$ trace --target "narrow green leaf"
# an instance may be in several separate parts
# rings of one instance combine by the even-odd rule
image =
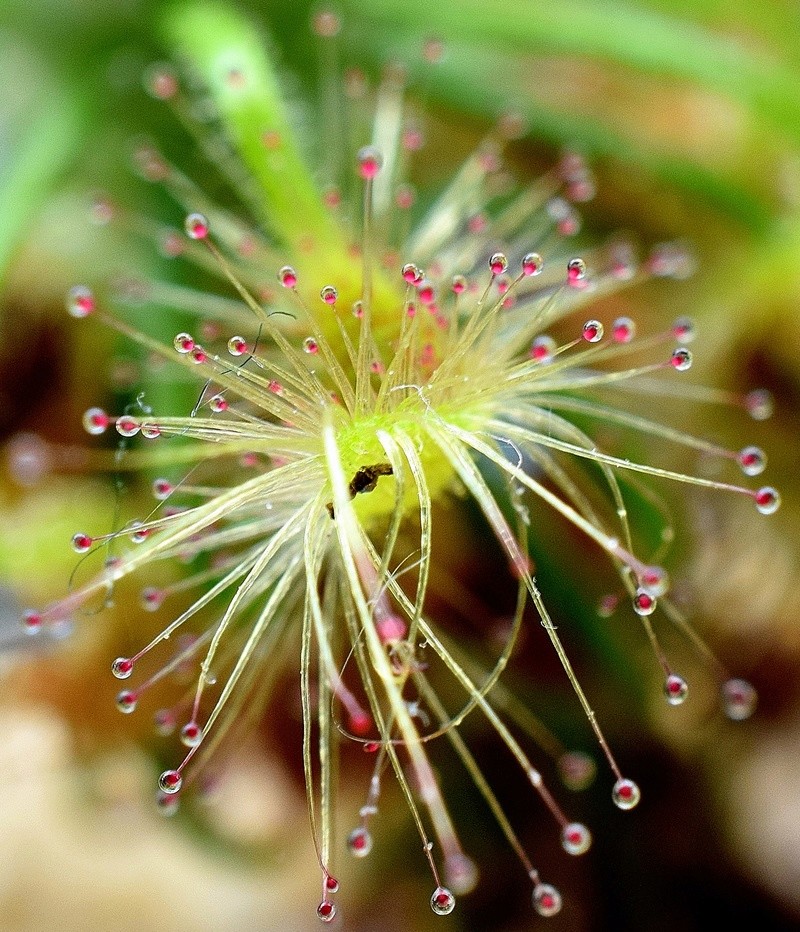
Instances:
[[[292,118],[284,102],[276,70],[264,49],[262,33],[253,24],[229,7],[204,0],[191,0],[170,8],[163,21],[168,44],[198,74],[214,102],[227,135],[263,198],[263,210],[257,219],[266,225],[278,241],[287,247],[287,260],[296,261],[301,274],[300,287],[305,290],[309,283],[303,280],[303,265],[312,258],[313,287],[317,290],[326,283],[336,284],[343,304],[351,303],[362,294],[360,263],[354,262],[347,234],[324,206],[293,129]],[[396,293],[377,272],[373,288],[376,318],[396,308]],[[267,132],[270,142],[264,145]]]
[[[727,174],[686,157],[671,154],[661,146],[625,135],[599,119],[546,106],[532,96],[514,92],[523,85],[525,63],[521,58],[506,56],[502,73],[497,71],[498,50],[463,42],[452,44],[452,53],[437,65],[433,77],[413,51],[419,40],[407,38],[399,42],[396,36],[389,42],[383,34],[371,29],[361,29],[351,41],[360,56],[379,63],[399,54],[408,62],[411,77],[430,82],[430,93],[452,107],[491,119],[496,118],[506,99],[512,100],[514,109],[524,116],[533,135],[551,143],[578,147],[583,154],[595,158],[610,158],[631,165],[718,209],[755,232],[765,232],[772,221],[772,210],[764,200]]]
[[[340,235],[324,206],[297,143],[289,114],[284,103],[275,70],[265,51],[261,35],[253,25],[228,8],[199,0],[172,7],[165,19],[168,42],[175,51],[201,78],[213,100],[229,138],[263,195],[263,214],[259,219],[294,253],[307,249],[310,234],[319,250],[344,250]],[[275,142],[265,146],[265,133]]]
[[[80,133],[80,107],[64,87],[50,88],[37,99],[37,109],[25,125],[17,129],[18,135],[11,143],[6,159],[0,159],[0,282],[4,279],[14,252],[28,224],[45,202],[54,182],[73,156]]]
[[[371,17],[384,28],[421,30],[453,40],[461,39],[495,44],[508,51],[543,49],[550,54],[580,55],[609,60],[652,74],[691,81],[729,96],[778,129],[788,138],[800,142],[800,73],[783,62],[778,56],[739,40],[707,31],[693,24],[617,0],[502,0],[487,5],[483,0],[441,0],[436,5],[423,0],[360,0],[352,6],[359,14]]]

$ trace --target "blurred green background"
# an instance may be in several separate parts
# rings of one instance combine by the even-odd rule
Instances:
[[[675,503],[688,542],[680,551],[685,588],[699,605],[698,620],[729,665],[755,682],[762,700],[757,718],[736,730],[713,715],[702,686],[686,710],[662,710],[652,663],[638,641],[620,653],[621,625],[594,639],[594,607],[604,584],[564,574],[570,547],[540,519],[547,550],[534,550],[560,618],[578,620],[577,663],[646,799],[634,815],[609,812],[605,780],[574,804],[595,832],[596,848],[585,860],[564,865],[536,813],[517,814],[535,854],[570,903],[550,927],[573,930],[615,929],[796,928],[800,917],[800,665],[797,470],[800,434],[800,11],[791,0],[604,2],[520,0],[347,0],[337,5],[345,24],[340,40],[341,63],[375,73],[395,59],[408,67],[412,100],[426,109],[437,158],[427,173],[440,181],[469,147],[505,109],[522,114],[528,127],[514,158],[531,171],[549,165],[566,146],[584,153],[598,176],[598,196],[583,213],[591,236],[630,230],[645,244],[676,237],[693,243],[701,264],[691,283],[647,285],[624,297],[627,310],[650,322],[690,313],[699,324],[694,380],[740,392],[763,385],[777,397],[776,415],[764,425],[703,407],[688,426],[724,443],[758,443],[770,453],[769,480],[783,491],[784,509],[770,521],[684,494]],[[18,611],[63,593],[75,561],[66,542],[89,514],[111,515],[113,490],[90,475],[73,446],[85,445],[79,416],[92,403],[112,405],[124,394],[132,358],[113,338],[71,327],[62,307],[69,286],[134,267],[146,275],[161,261],[148,250],[86,221],[98,191],[147,215],[165,207],[130,171],[131,140],[146,137],[182,145],[172,120],[142,89],[146,66],[171,56],[159,37],[164,4],[142,0],[2,0],[0,7],[0,433],[9,451],[0,489],[0,559],[6,651],[2,688],[0,926],[13,932],[53,929],[236,930],[316,928],[314,863],[295,766],[298,729],[253,740],[241,750],[240,783],[220,792],[202,814],[175,824],[159,820],[146,806],[153,765],[128,742],[135,734],[114,712],[106,665],[115,648],[110,631],[83,625],[69,645],[31,651],[18,646]],[[484,853],[482,886],[446,921],[430,917],[426,879],[411,827],[398,817],[390,848],[368,864],[349,866],[348,929],[520,929],[533,927],[527,891],[497,839],[471,839]],[[308,29],[313,6],[303,0],[239,3],[268,36],[312,150],[319,121],[320,44]],[[517,671],[527,699],[590,749],[584,726],[558,676],[545,667],[540,680]],[[444,39],[447,54],[433,69],[419,52],[429,38]],[[68,449],[55,461],[36,438]]]

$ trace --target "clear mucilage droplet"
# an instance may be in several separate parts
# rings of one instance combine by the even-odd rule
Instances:
[[[209,224],[207,218],[201,213],[194,212],[189,214],[185,220],[185,230],[190,239],[197,240],[205,239],[208,235],[209,231]]]
[[[780,506],[781,499],[779,494],[776,489],[766,486],[758,490],[755,494],[755,500],[757,509],[761,514],[770,515],[776,512]]]
[[[288,289],[293,289],[297,283],[297,274],[295,270],[292,266],[286,265],[281,268],[278,273],[278,280],[282,286]]]
[[[360,149],[357,156],[359,174],[366,180],[371,180],[375,178],[381,169],[383,161],[381,152],[375,146],[365,146]]]
[[[248,350],[248,345],[244,338],[238,335],[234,335],[227,341],[227,346],[229,354],[235,357],[239,357],[245,354]]]
[[[82,418],[82,424],[85,431],[92,436],[98,436],[104,434],[110,423],[110,419],[107,413],[102,409],[98,407],[91,407],[85,412]]]
[[[129,690],[123,690],[116,696],[116,705],[118,710],[124,714],[129,714],[135,711],[138,698],[136,694]]]
[[[493,275],[497,276],[506,272],[508,268],[508,260],[504,253],[497,252],[492,255],[489,260],[489,267]]]
[[[579,258],[572,258],[567,265],[567,280],[570,285],[576,285],[584,281],[586,277],[586,266],[584,261]]]
[[[363,858],[369,854],[372,848],[372,837],[369,831],[365,828],[360,826],[353,830],[349,835],[347,841],[348,848],[350,852],[354,857]]]
[[[733,721],[743,721],[749,718],[755,710],[757,702],[757,693],[751,684],[745,680],[737,678],[726,680],[721,689],[724,710],[727,717]]]
[[[692,354],[686,347],[679,347],[673,351],[670,361],[673,368],[680,372],[686,371],[691,367],[693,359]]]
[[[766,467],[766,455],[759,447],[753,446],[749,446],[742,449],[737,456],[737,460],[743,473],[748,476],[755,476],[761,474]]]
[[[115,660],[112,665],[112,674],[118,679],[125,679],[129,678],[133,670],[134,665],[132,660],[130,658],[120,657]]]
[[[118,418],[115,426],[118,434],[126,438],[134,437],[140,430],[140,424],[136,419],[128,415],[124,415]]]
[[[582,333],[583,339],[590,343],[596,343],[602,340],[604,333],[604,326],[600,321],[592,319],[586,322],[583,326]]]
[[[528,277],[534,276],[541,273],[543,265],[542,257],[537,253],[531,252],[523,256],[521,265],[523,274]]]
[[[635,322],[629,317],[624,316],[616,318],[612,325],[612,337],[615,342],[625,344],[631,342],[635,335]]]
[[[70,316],[77,318],[84,318],[93,313],[96,307],[96,302],[93,292],[86,286],[78,285],[70,289],[67,298],[67,310]]]
[[[177,353],[184,355],[191,353],[195,346],[194,338],[189,333],[181,332],[176,335],[173,340],[173,345]]]
[[[166,770],[160,776],[158,782],[161,791],[171,795],[179,792],[182,786],[182,777],[178,770]]]
[[[641,796],[640,790],[637,784],[631,780],[626,778],[622,778],[616,781],[612,789],[612,798],[615,805],[620,809],[627,810],[634,808],[640,800]]]
[[[455,898],[451,892],[442,886],[436,888],[431,897],[431,908],[434,913],[441,916],[450,914],[453,910],[455,906]]]
[[[91,548],[93,543],[93,539],[85,533],[80,532],[73,535],[71,542],[72,549],[77,553],[82,554],[88,552]]]
[[[563,828],[562,833],[562,846],[566,852],[572,855],[580,855],[589,850],[592,841],[591,834],[586,826],[581,823],[570,823]]]
[[[655,611],[657,603],[656,598],[643,588],[639,588],[633,598],[633,607],[636,614],[645,617],[651,615]]]
[[[322,301],[330,306],[335,305],[338,295],[337,289],[331,285],[327,285],[321,289],[320,296]]]
[[[679,675],[672,673],[666,679],[664,685],[664,694],[668,703],[673,706],[681,705],[686,699],[688,692],[688,685],[685,679]]]
[[[536,885],[533,892],[532,899],[534,908],[539,915],[543,917],[551,917],[560,912],[562,905],[562,899],[558,890],[550,884],[545,884],[541,883]]]

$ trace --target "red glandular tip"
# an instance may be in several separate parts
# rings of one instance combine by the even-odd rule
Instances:
[[[123,415],[117,419],[115,426],[118,434],[126,438],[130,438],[136,435],[140,430],[140,425],[138,421],[129,415]]]
[[[94,312],[96,308],[96,301],[93,293],[87,286],[77,285],[69,290],[66,304],[68,313],[75,318],[85,318]]]
[[[376,623],[376,628],[379,638],[384,645],[398,642],[404,638],[408,629],[404,620],[398,616],[392,615],[381,620]]]
[[[748,476],[756,476],[763,472],[766,467],[766,456],[760,448],[753,446],[747,446],[738,453],[737,458],[738,462],[743,473]]]
[[[429,307],[431,305],[435,302],[435,291],[433,285],[427,281],[421,281],[418,287],[418,298],[421,304]]]
[[[771,416],[774,409],[774,401],[771,393],[764,389],[755,389],[747,394],[744,398],[744,405],[752,419],[759,421],[768,420]]]
[[[508,261],[506,256],[502,253],[499,252],[492,255],[489,260],[489,268],[493,275],[500,275],[506,272],[508,268]]]
[[[171,494],[173,490],[173,486],[167,479],[161,478],[156,478],[152,484],[152,491],[154,498],[160,501],[166,500]]]
[[[776,512],[780,506],[781,501],[780,496],[776,489],[766,486],[759,489],[754,494],[757,509],[761,514],[770,515]]]
[[[554,339],[548,335],[540,335],[534,339],[529,352],[530,357],[537,362],[550,362],[556,349],[556,343]]]
[[[400,186],[396,192],[395,197],[395,202],[398,208],[402,210],[407,210],[412,207],[416,199],[416,192],[412,186],[406,184]]]
[[[164,600],[165,595],[163,590],[153,587],[145,587],[140,594],[140,604],[145,611],[154,612],[160,608]]]
[[[278,280],[282,286],[288,289],[293,289],[297,283],[297,273],[293,267],[286,265],[279,270],[277,274]]]
[[[321,289],[320,296],[321,300],[326,304],[330,306],[335,305],[338,295],[337,289],[331,285],[326,285]]]
[[[679,347],[673,351],[670,362],[673,368],[681,372],[688,370],[691,366],[693,361],[692,354],[686,347]]]
[[[633,607],[635,612],[639,615],[643,617],[650,615],[656,610],[656,598],[650,594],[645,588],[639,588],[633,598]]]
[[[358,167],[359,173],[364,180],[371,180],[375,178],[379,172],[382,166],[382,156],[379,150],[372,146],[366,146],[359,150],[357,157]]]
[[[190,721],[183,726],[180,733],[180,737],[181,743],[190,748],[198,746],[202,739],[202,730],[196,721]]]
[[[347,842],[348,848],[351,853],[354,857],[363,858],[367,856],[370,852],[372,847],[372,839],[371,835],[367,829],[360,826],[355,829],[349,834]]]
[[[640,791],[638,786],[634,781],[624,778],[620,778],[615,783],[612,790],[612,798],[615,805],[619,808],[625,810],[634,808],[640,800]]]
[[[85,412],[82,418],[82,425],[87,433],[95,436],[103,434],[107,429],[110,423],[110,418],[104,410],[98,407],[92,407]]]
[[[312,18],[312,27],[314,32],[321,38],[332,38],[339,34],[341,27],[341,21],[338,15],[333,11],[329,9],[323,9],[316,12]]]
[[[165,101],[171,99],[177,94],[179,86],[177,78],[174,72],[168,65],[156,64],[147,69],[144,76],[144,86],[147,93],[155,99]]]
[[[73,550],[81,554],[88,552],[91,548],[93,543],[93,539],[84,533],[76,533],[72,538],[71,543]]]
[[[422,282],[424,275],[423,271],[416,265],[412,263],[408,263],[403,266],[401,271],[403,279],[408,283],[416,286]]]
[[[134,665],[133,660],[129,658],[121,657],[115,660],[112,665],[112,674],[118,679],[125,679],[129,678],[133,671]]]
[[[561,910],[562,904],[562,899],[558,890],[550,884],[537,884],[533,892],[533,904],[537,913],[543,917],[550,917],[555,915]]]
[[[182,777],[178,770],[166,770],[160,776],[158,782],[161,791],[171,795],[179,792],[182,786]]]
[[[736,678],[727,680],[722,687],[722,697],[725,714],[731,721],[743,721],[750,717],[754,712],[757,702],[757,693],[751,684],[745,680]]]
[[[431,896],[431,909],[437,915],[449,915],[453,910],[455,906],[455,897],[449,890],[439,885]]]
[[[116,705],[118,710],[124,714],[130,714],[135,711],[138,699],[138,695],[134,692],[129,690],[124,690],[119,692],[116,698]]]
[[[603,339],[604,331],[604,326],[599,320],[588,320],[583,326],[582,331],[582,336],[584,340],[590,343],[596,343]]]
[[[365,736],[369,732],[372,727],[372,719],[370,715],[364,711],[356,711],[349,715],[348,721],[349,730],[354,734],[361,737]]]
[[[191,334],[184,332],[180,332],[173,338],[173,345],[177,353],[184,355],[188,354],[195,348],[195,341]]]
[[[566,825],[562,831],[562,846],[567,853],[577,856],[582,854],[589,850],[592,841],[591,834],[585,825],[576,822]]]
[[[629,317],[619,317],[612,323],[612,336],[614,341],[618,343],[625,344],[629,343],[635,335],[635,322]]]
[[[237,335],[232,337],[228,341],[227,346],[229,354],[236,357],[239,357],[245,354],[248,350],[248,345],[243,337]]]
[[[190,214],[186,217],[184,225],[186,233],[188,237],[194,240],[201,240],[206,238],[209,233],[209,223],[206,217],[200,213],[195,212]]]
[[[25,631],[29,634],[34,635],[39,633],[42,628],[43,619],[40,612],[31,609],[25,611],[22,617],[22,620]]]
[[[586,266],[584,261],[579,258],[574,258],[569,261],[567,265],[567,280],[568,284],[574,287],[581,287],[581,283],[586,279]]]
[[[523,257],[521,265],[523,274],[528,277],[537,275],[541,273],[543,265],[542,257],[538,254],[532,252],[527,254]]]
[[[672,333],[675,339],[685,343],[692,342],[696,336],[696,331],[694,322],[691,318],[683,316],[676,319],[673,324],[672,329]]]
[[[666,679],[664,685],[664,694],[667,701],[670,705],[675,706],[682,704],[685,700],[688,694],[688,685],[685,679],[677,674],[671,673]]]

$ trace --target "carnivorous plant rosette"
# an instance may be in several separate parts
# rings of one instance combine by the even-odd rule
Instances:
[[[264,707],[279,664],[296,664],[303,710],[303,757],[312,831],[321,869],[320,919],[333,920],[338,886],[333,826],[336,758],[348,743],[374,755],[374,769],[347,845],[355,857],[368,855],[384,779],[393,773],[416,824],[433,876],[432,910],[443,915],[477,883],[477,868],[463,849],[428,749],[449,742],[530,878],[535,910],[545,917],[559,912],[561,895],[542,879],[461,733],[467,716],[484,717],[553,818],[567,853],[579,856],[590,847],[590,830],[569,818],[542,778],[519,701],[504,690],[501,677],[532,605],[606,758],[614,804],[628,810],[641,798],[638,785],[621,771],[562,645],[528,555],[529,504],[538,499],[589,539],[606,562],[653,645],[669,704],[681,704],[689,688],[660,648],[654,620],[681,628],[719,679],[726,711],[734,720],[749,716],[756,698],[747,682],[730,678],[671,600],[663,553],[642,552],[628,513],[631,492],[667,480],[743,497],[767,515],[779,506],[775,489],[678,472],[619,456],[597,436],[607,426],[722,459],[723,467],[756,477],[766,465],[760,449],[726,450],[638,412],[636,397],[733,402],[759,419],[769,412],[765,393],[736,397],[686,387],[693,325],[684,317],[660,332],[640,335],[628,316],[605,324],[583,310],[591,300],[653,276],[685,276],[692,260],[678,245],[657,245],[641,264],[622,239],[576,253],[569,242],[581,225],[575,204],[592,198],[593,178],[578,156],[567,155],[541,179],[517,184],[504,164],[504,148],[522,129],[512,114],[505,114],[424,210],[408,180],[425,127],[407,117],[403,68],[389,66],[371,97],[357,71],[325,87],[323,190],[305,162],[268,55],[235,15],[202,4],[178,8],[169,19],[170,40],[180,55],[179,70],[157,65],[147,76],[147,88],[185,123],[229,193],[217,200],[149,144],[136,149],[138,172],[167,190],[185,215],[185,236],[162,235],[161,248],[219,281],[216,293],[158,281],[130,281],[120,290],[79,284],[70,293],[67,310],[76,318],[92,317],[197,378],[199,395],[193,409],[176,414],[148,408],[146,394],[116,417],[94,407],[83,418],[89,435],[115,430],[123,440],[109,468],[154,470],[154,508],[137,521],[103,535],[90,528],[73,536],[73,548],[103,566],[60,601],[25,617],[32,632],[104,603],[124,576],[142,580],[142,606],[171,619],[135,655],[114,660],[113,675],[127,682],[116,703],[128,714],[180,671],[192,671],[191,688],[155,714],[159,731],[178,734],[185,748],[159,780],[160,803],[167,811],[233,729]],[[516,610],[492,665],[481,664],[428,609],[439,540],[435,505],[454,496],[471,498],[506,555],[517,589]],[[140,310],[178,309],[197,318],[167,346],[125,320],[131,303]],[[581,783],[593,765],[552,740],[544,743],[571,782]],[[152,586],[147,575],[161,561],[182,561],[191,568],[175,582]],[[313,20],[321,42],[335,43],[340,20],[327,10]],[[444,677],[462,693],[459,705],[445,702],[437,685]],[[433,64],[443,48],[433,41],[422,52]],[[367,130],[359,119],[369,101],[374,113]],[[118,219],[112,205],[99,204],[102,219]]]

